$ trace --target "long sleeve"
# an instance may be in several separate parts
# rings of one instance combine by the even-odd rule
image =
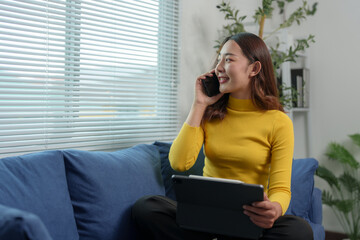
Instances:
[[[169,154],[169,158],[171,166],[174,170],[179,171],[185,171],[191,168],[194,164],[196,160],[204,141],[204,130],[200,127],[192,127],[186,123],[184,123],[177,137],[174,141],[171,147]]]
[[[291,121],[289,117],[284,114],[278,116],[275,122],[273,131],[272,135],[271,160],[271,166],[269,180],[269,186],[268,193],[270,201],[275,201],[281,204],[283,215],[286,211],[290,202],[291,196],[291,179],[292,163],[294,144],[294,139],[293,126]]]

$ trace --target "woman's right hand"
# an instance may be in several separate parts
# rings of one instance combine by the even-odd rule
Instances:
[[[197,127],[201,125],[202,118],[206,110],[207,106],[211,105],[218,101],[223,95],[222,93],[212,97],[209,97],[204,93],[201,79],[205,79],[207,75],[208,76],[212,76],[212,74],[215,74],[215,69],[214,69],[209,72],[201,75],[197,78],[195,86],[195,94],[194,101],[187,118],[186,121],[187,124],[193,127]]]
[[[213,104],[219,100],[223,95],[222,93],[219,94],[212,97],[209,97],[204,93],[201,79],[205,79],[207,76],[212,77],[215,73],[215,69],[212,69],[210,72],[202,74],[197,78],[195,86],[195,91],[194,104],[198,104],[201,105],[206,106],[206,107]]]

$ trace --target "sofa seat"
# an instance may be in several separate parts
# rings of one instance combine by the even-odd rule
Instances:
[[[0,239],[12,240],[135,240],[139,238],[131,218],[131,207],[139,197],[146,195],[165,195],[174,199],[174,194],[171,179],[172,174],[193,174],[202,175],[204,157],[201,151],[195,165],[188,171],[181,173],[173,171],[169,164],[168,155],[171,143],[156,142],[152,144],[142,144],[129,148],[113,152],[85,151],[75,150],[47,151],[0,159]],[[300,216],[307,220],[313,228],[315,240],[323,240],[325,233],[322,225],[321,190],[314,188],[313,176],[318,162],[314,159],[296,159],[293,164],[292,185],[292,198],[288,213]]]

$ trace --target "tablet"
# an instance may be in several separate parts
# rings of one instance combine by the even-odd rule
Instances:
[[[263,229],[252,223],[248,216],[243,213],[243,205],[249,205],[254,202],[263,200],[263,185],[249,184],[236,180],[207,177],[190,175],[191,176],[173,175],[172,178],[177,201],[178,202],[176,220],[181,228],[211,233],[233,237],[237,237],[253,239],[261,238],[262,230]]]

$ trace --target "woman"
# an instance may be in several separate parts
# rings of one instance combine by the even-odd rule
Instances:
[[[313,239],[311,227],[303,219],[293,216],[284,216],[289,204],[291,196],[290,186],[294,139],[292,122],[285,113],[278,99],[276,84],[270,54],[264,42],[254,34],[248,33],[241,33],[224,39],[215,69],[198,77],[195,85],[195,98],[189,114],[179,134],[172,145],[169,155],[170,164],[175,170],[184,171],[190,168],[195,162],[198,154],[203,144],[206,157],[203,176],[237,179],[247,183],[260,184],[264,185],[264,200],[244,207],[244,213],[249,216],[252,222],[264,229],[262,239],[302,239]],[[219,239],[230,239],[224,236],[214,236],[210,234],[183,230],[178,227],[175,220],[176,214],[176,202],[159,196],[141,198],[134,206],[133,215],[138,226],[147,238],[160,239],[211,239],[215,237]],[[220,94],[212,97],[207,96],[203,93],[201,79],[217,74],[220,85]]]

